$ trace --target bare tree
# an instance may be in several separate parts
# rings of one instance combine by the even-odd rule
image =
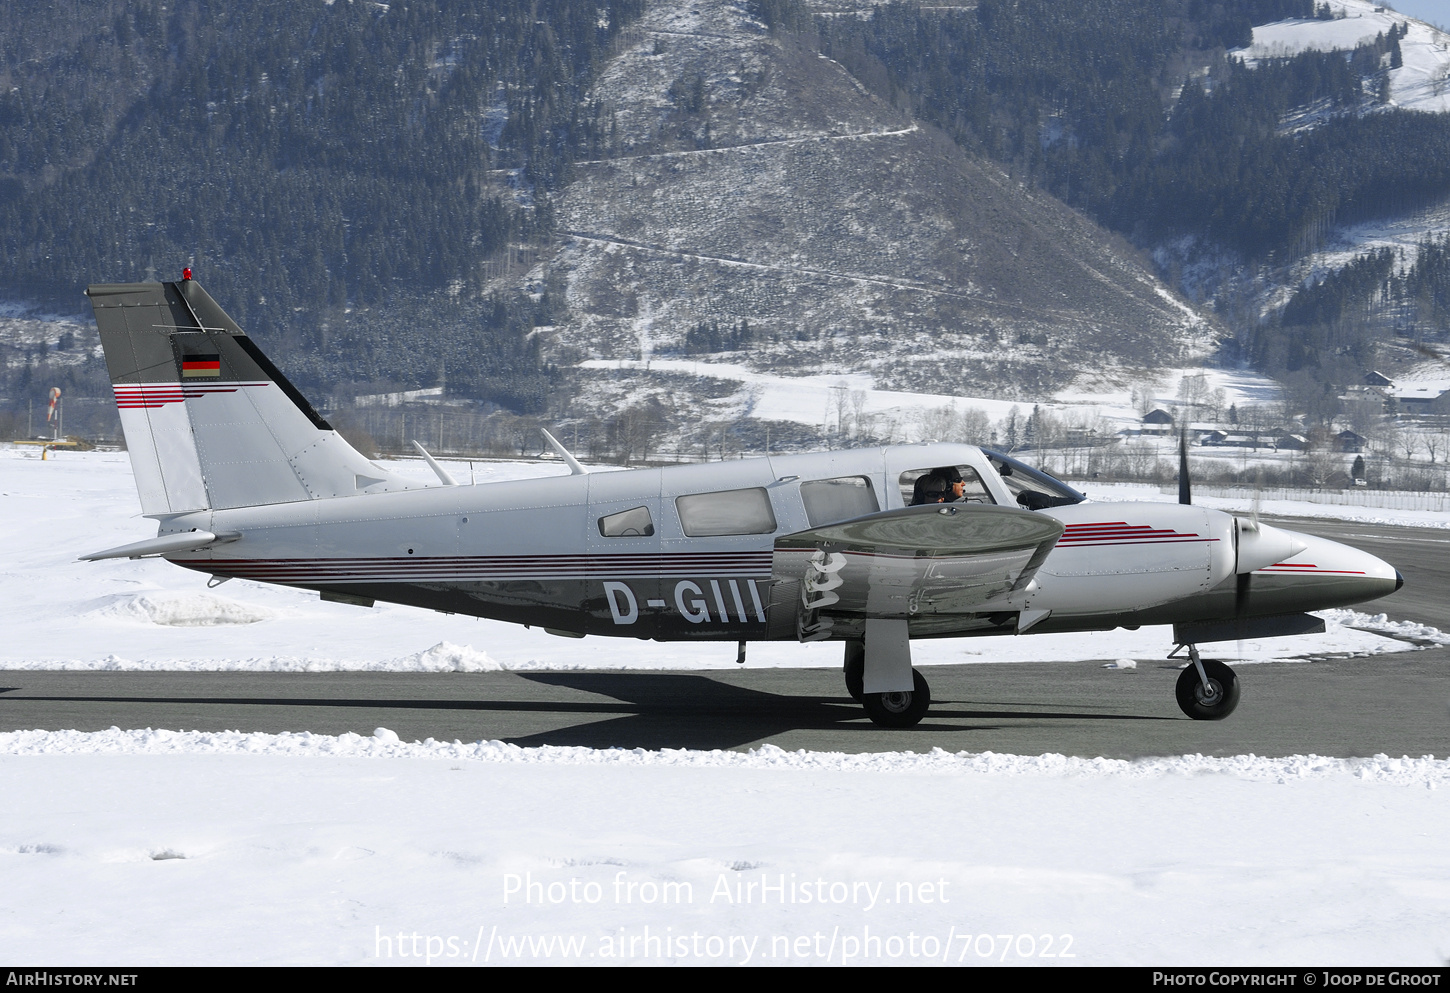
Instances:
[[[986,412],[978,408],[967,408],[960,414],[957,424],[957,437],[962,441],[972,444],[981,444],[987,441],[990,431],[990,420]]]
[[[832,401],[836,423],[836,436],[843,440],[851,435],[850,425],[851,403],[847,385],[842,382],[830,388],[833,394]]]
[[[1419,436],[1414,431],[1399,431],[1397,441],[1397,448],[1404,453],[1404,457],[1408,462],[1413,460],[1420,441]]]
[[[853,421],[854,437],[859,440],[869,435],[869,421],[865,409],[868,399],[868,393],[863,390],[851,390],[850,395],[850,402]]]
[[[1145,416],[1157,406],[1157,397],[1160,381],[1155,377],[1144,376],[1130,384],[1130,397],[1135,409],[1140,416]]]
[[[1191,419],[1197,413],[1199,409],[1208,403],[1211,395],[1206,375],[1200,372],[1182,377],[1179,383],[1177,398],[1181,406],[1185,408],[1185,416]]]
[[[954,405],[945,405],[940,407],[921,411],[918,416],[918,423],[920,428],[922,441],[946,441],[956,436],[957,431],[958,417]]]

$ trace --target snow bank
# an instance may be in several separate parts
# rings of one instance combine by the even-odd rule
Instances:
[[[114,597],[106,604],[88,612],[84,616],[99,620],[120,620],[174,627],[203,627],[253,624],[276,616],[276,612],[263,607],[202,593],[165,596],[143,595]]]
[[[1074,757],[1053,753],[1036,756],[942,750],[868,753],[787,751],[769,743],[747,751],[672,749],[599,749],[565,746],[523,747],[496,740],[469,743],[428,740],[405,744],[391,729],[379,728],[370,737],[351,733],[335,736],[307,733],[213,732],[112,729],[103,732],[23,731],[0,733],[0,755],[267,755],[297,757],[396,758],[517,764],[801,770],[874,773],[964,773],[1010,776],[1102,777],[1149,779],[1171,776],[1222,775],[1259,782],[1280,782],[1338,776],[1434,788],[1450,783],[1450,760],[1422,757],[1335,758],[1313,755],[1267,758],[1250,754],[1223,758],[1198,754],[1134,760]]]

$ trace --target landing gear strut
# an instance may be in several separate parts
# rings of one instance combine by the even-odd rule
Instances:
[[[883,727],[904,728],[915,726],[924,717],[930,706],[930,689],[920,672],[911,667],[908,631],[906,621],[886,621],[868,620],[866,639],[862,641],[846,641],[845,646],[843,675],[847,690],[853,699],[860,702],[873,723]],[[884,692],[867,692],[865,688],[868,683]]]
[[[844,681],[848,693],[854,701],[860,703],[863,699],[863,689],[865,662],[865,649],[863,641],[846,641],[845,646],[845,656],[843,670]]]
[[[1235,673],[1228,665],[1216,660],[1201,660],[1196,646],[1188,645],[1191,664],[1182,670],[1176,684],[1175,695],[1179,706],[1186,715],[1196,720],[1221,720],[1233,712],[1240,699],[1240,687]]]

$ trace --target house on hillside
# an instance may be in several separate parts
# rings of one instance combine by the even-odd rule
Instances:
[[[1306,451],[1309,446],[1306,436],[1284,432],[1277,435],[1274,441],[1275,449],[1281,451]]]
[[[1450,413],[1450,379],[1440,379],[1415,382],[1398,383],[1386,388],[1385,392],[1395,400],[1401,413],[1410,416]]]
[[[1065,432],[1065,441],[1068,446],[1089,446],[1107,443],[1110,439],[1101,438],[1099,431],[1095,428],[1080,426],[1068,426]]]
[[[1140,426],[1140,434],[1147,435],[1167,435],[1173,433],[1175,420],[1172,414],[1158,407],[1143,417]]]
[[[1351,430],[1344,430],[1334,436],[1335,443],[1339,452],[1346,453],[1360,453],[1364,451],[1367,441],[1364,437]]]
[[[1232,447],[1257,449],[1266,444],[1256,433],[1248,432],[1242,432],[1228,433],[1221,430],[1212,430],[1201,435],[1198,443],[1203,446],[1214,447]]]

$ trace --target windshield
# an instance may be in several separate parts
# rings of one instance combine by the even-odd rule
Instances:
[[[984,453],[997,471],[1019,505],[1030,510],[1081,503],[1086,499],[1085,495],[1043,471],[996,451],[983,449]]]

